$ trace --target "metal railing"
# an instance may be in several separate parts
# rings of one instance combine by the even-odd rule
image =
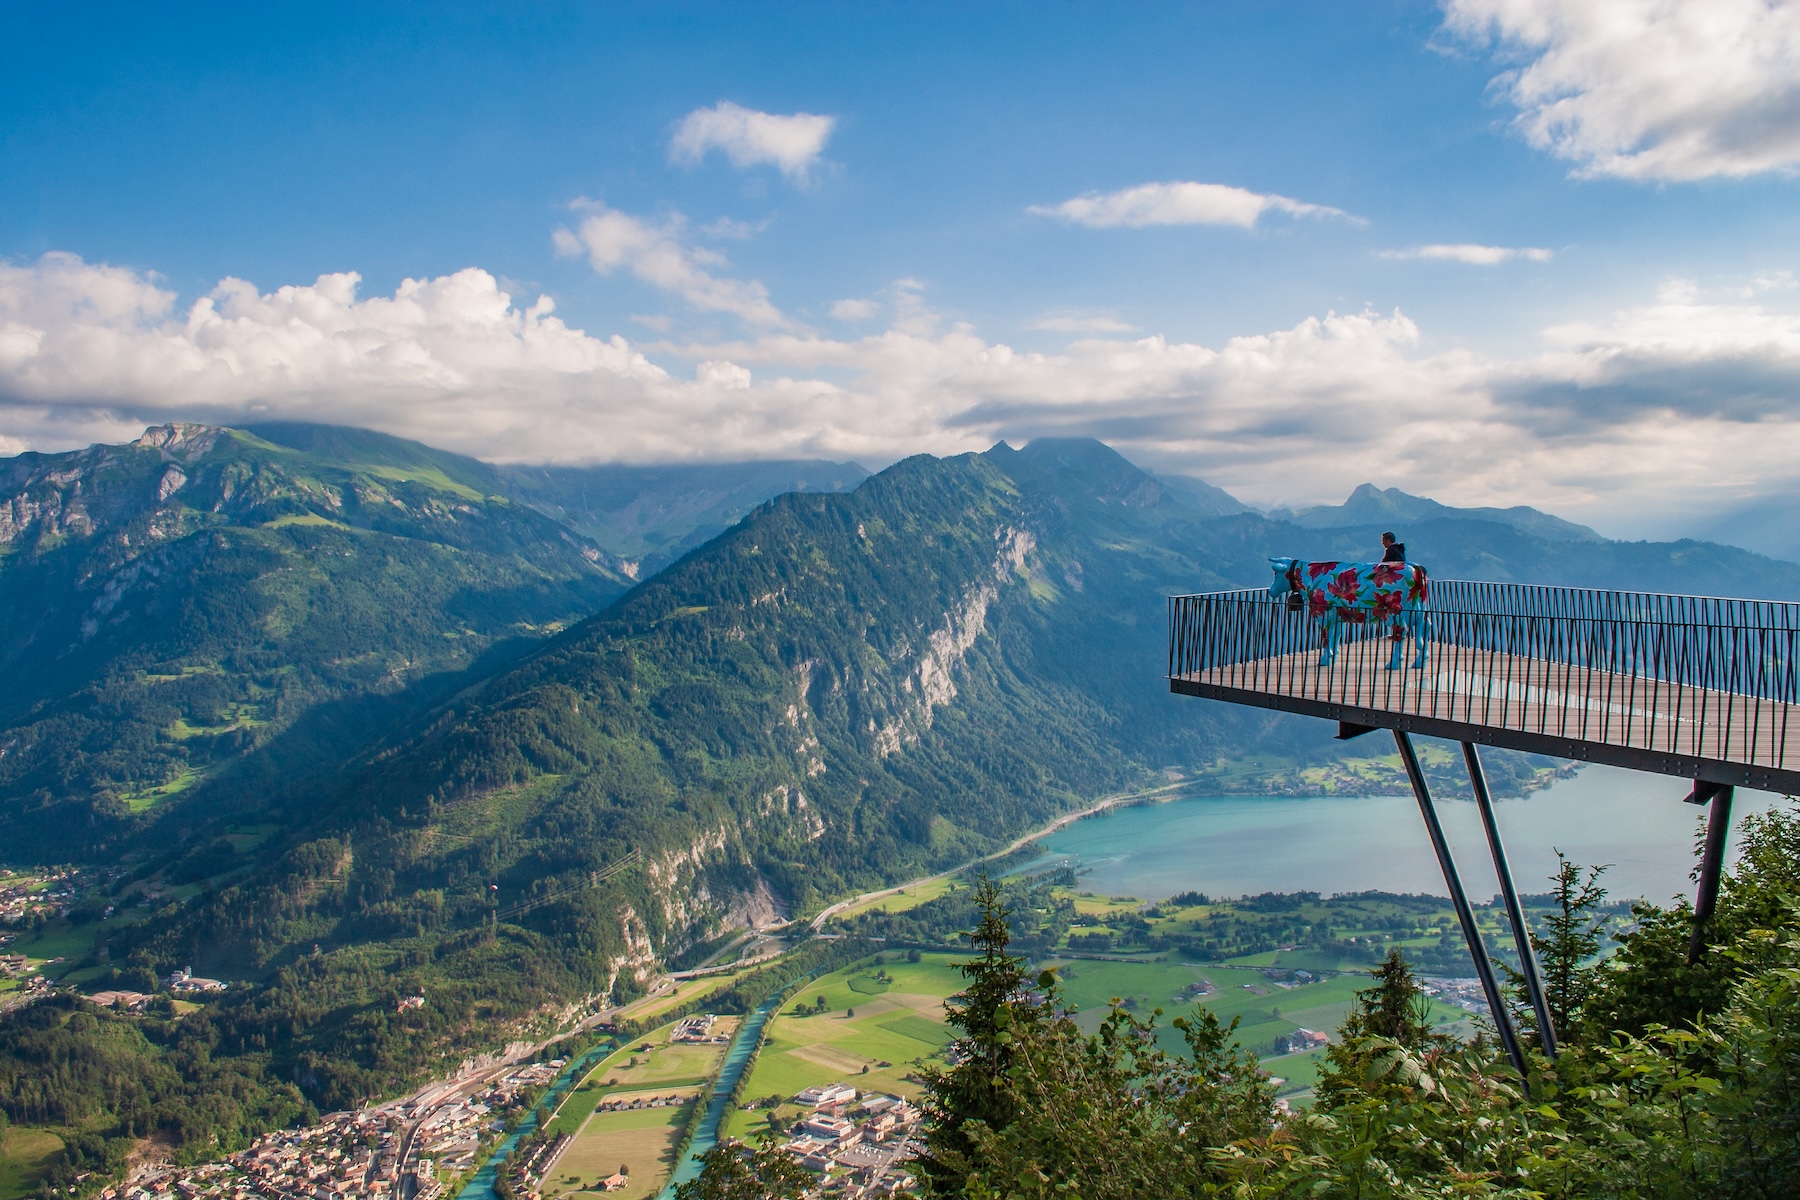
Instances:
[[[1790,714],[1800,700],[1800,604],[1460,581],[1432,581],[1425,668],[1411,668],[1416,648],[1408,642],[1401,670],[1386,670],[1391,650],[1387,623],[1343,625],[1334,663],[1320,667],[1321,621],[1257,590],[1170,597],[1170,677],[1215,687],[1498,728],[1544,736],[1786,770],[1800,769],[1800,720],[1791,723],[1797,745],[1789,753]]]

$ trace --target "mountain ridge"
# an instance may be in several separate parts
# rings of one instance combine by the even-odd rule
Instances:
[[[1268,517],[1308,528],[1335,528],[1349,526],[1378,525],[1435,520],[1477,520],[1510,526],[1526,533],[1551,540],[1578,541],[1608,541],[1591,528],[1550,515],[1530,506],[1458,508],[1404,492],[1397,488],[1382,489],[1371,483],[1358,484],[1343,504],[1316,506],[1294,510],[1279,508],[1269,511]]]
[[[156,447],[132,451],[115,484],[137,513],[264,554],[230,578],[188,564],[164,573],[192,584],[176,620],[118,628],[119,676],[142,693],[141,745],[157,754],[220,735],[253,739],[211,759],[202,778],[129,816],[66,796],[57,844],[123,867],[84,925],[96,942],[67,969],[122,984],[180,966],[252,983],[209,1008],[221,1055],[257,1052],[327,1107],[386,1092],[433,1055],[461,1056],[488,1021],[636,991],[659,967],[746,923],[964,861],[1110,790],[1214,770],[1251,748],[1272,762],[1328,765],[1345,752],[1322,723],[1201,701],[1171,702],[1163,676],[1167,594],[1264,585],[1270,554],[1354,558],[1372,549],[1375,527],[1304,528],[1249,511],[1218,515],[1097,442],[1062,440],[941,459],[915,455],[843,492],[788,493],[761,501],[729,529],[632,587],[609,577],[577,617],[505,643],[494,632],[518,606],[506,587],[506,538],[533,530],[537,548],[590,580],[602,577],[574,533],[527,505],[483,493],[475,468],[388,443],[341,443],[334,455],[388,457],[364,468],[223,433],[179,488],[159,497],[167,465]],[[408,657],[422,652],[384,621],[485,629],[486,660],[467,651],[385,693],[357,676],[276,726],[220,730],[229,705],[267,702],[215,690],[286,653],[330,684],[336,656],[250,639],[191,678],[158,637],[298,571],[325,591],[380,599],[334,622]],[[1800,567],[1713,545],[1550,541],[1493,520],[1431,519],[1406,527],[1409,546],[1439,574],[1652,588],[1697,575],[1722,587],[1800,597]],[[94,538],[31,545],[0,560],[0,615],[29,599],[20,582],[86,563]],[[0,822],[13,847],[39,801],[16,787],[0,791]],[[467,596],[437,592],[436,569],[485,557]],[[1497,792],[1531,775],[1530,763],[1497,753],[1488,764]],[[245,513],[212,512],[226,476],[262,485],[234,490]],[[116,821],[108,838],[79,839],[71,814]],[[416,1016],[396,1016],[399,987],[428,999]],[[92,518],[113,491],[83,487]],[[594,884],[595,873],[625,861],[640,864]],[[102,922],[105,902],[132,914]]]

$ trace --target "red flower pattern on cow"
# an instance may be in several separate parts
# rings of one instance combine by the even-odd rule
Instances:
[[[1410,630],[1418,649],[1413,667],[1425,667],[1432,630],[1426,611],[1429,589],[1424,569],[1415,564],[1318,562],[1272,559],[1283,578],[1270,588],[1272,595],[1282,595],[1282,584],[1304,596],[1306,610],[1319,622],[1324,636],[1319,665],[1331,666],[1336,657],[1340,626],[1392,626],[1395,635],[1387,669],[1400,669],[1403,637]]]

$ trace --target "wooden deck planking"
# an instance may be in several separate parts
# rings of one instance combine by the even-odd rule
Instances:
[[[1790,720],[1790,706],[1782,702],[1495,651],[1434,644],[1432,661],[1422,670],[1387,671],[1388,645],[1368,638],[1342,644],[1332,667],[1319,668],[1317,651],[1256,658],[1175,677],[1188,682],[1382,712],[1465,723],[1570,740],[1786,770],[1800,768],[1800,720]]]

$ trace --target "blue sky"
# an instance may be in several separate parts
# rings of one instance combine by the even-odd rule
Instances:
[[[1335,501],[1364,478],[1462,503],[1536,503],[1623,533],[1685,532],[1794,489],[1800,342],[1795,165],[1800,165],[1800,20],[1789,5],[1737,0],[1456,0],[1432,3],[1149,5],[656,5],[188,7],[181,16],[103,5],[11,13],[0,95],[0,449],[55,448],[123,437],[148,421],[292,416],[372,425],[486,457],[569,461],[818,456],[880,462],[1048,433],[1097,433],[1156,468],[1198,473],[1261,503]]]

